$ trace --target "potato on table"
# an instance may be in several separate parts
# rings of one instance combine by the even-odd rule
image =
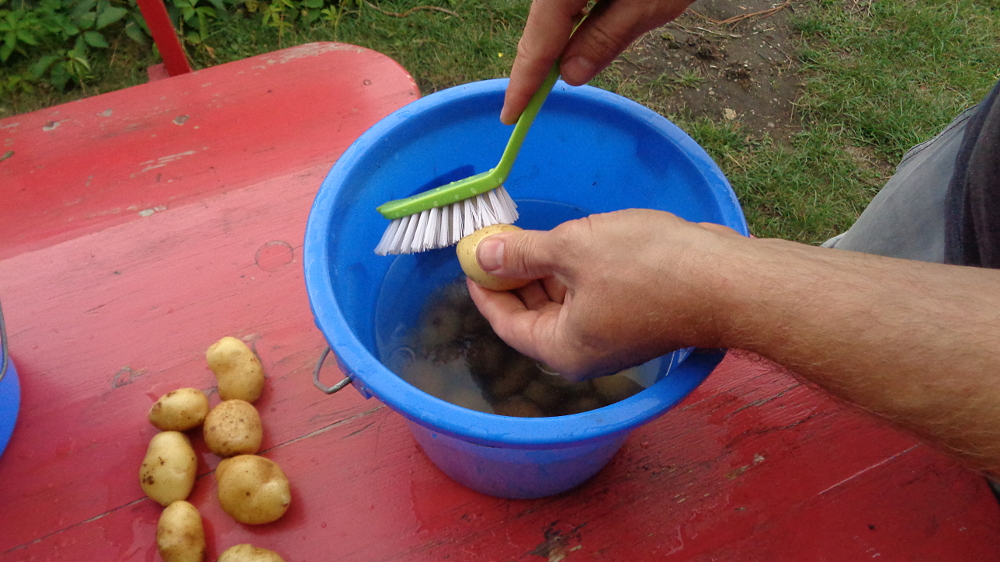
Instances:
[[[218,484],[218,499],[223,510],[237,521],[248,524],[263,524],[272,522],[280,518],[288,509],[291,499],[289,481],[278,464],[266,458],[255,455],[239,455],[220,461],[216,471],[216,477]]]
[[[205,535],[201,517],[196,507],[186,501],[180,500],[169,504],[162,512],[157,525],[156,542],[159,553],[165,562],[201,562],[205,559],[206,547]]]
[[[203,424],[203,434],[206,445],[212,452],[221,457],[229,457],[240,454],[254,454],[258,452],[262,441],[262,423],[258,412],[253,405],[245,401],[236,399],[222,401],[210,411]]]
[[[206,359],[218,382],[219,395],[223,400],[240,399],[250,403],[255,402],[261,395],[264,385],[264,374],[259,360],[252,350],[241,340],[227,336],[210,346],[206,353]]]
[[[255,547],[250,544],[239,544],[225,550],[218,559],[218,562],[285,562],[283,558],[275,552],[267,549]]]
[[[140,480],[141,486],[146,495],[163,506],[167,506],[176,501],[186,499],[193,488],[197,469],[197,460],[189,439],[182,433],[175,431],[165,431],[154,435],[150,442],[140,470]]]
[[[207,397],[201,390],[194,388],[182,388],[167,393],[159,398],[148,412],[148,418],[154,427],[164,431],[185,431],[201,425],[209,411],[209,402]]]

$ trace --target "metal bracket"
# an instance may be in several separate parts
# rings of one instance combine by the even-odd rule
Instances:
[[[350,377],[346,377],[342,380],[332,386],[327,386],[321,382],[319,378],[320,372],[327,357],[331,352],[331,347],[326,346],[316,365],[313,372],[313,382],[315,386],[326,394],[333,394],[339,391],[351,383]]]
[[[2,381],[7,371],[9,362],[9,358],[7,337],[3,315],[2,306],[0,306],[0,381]]]

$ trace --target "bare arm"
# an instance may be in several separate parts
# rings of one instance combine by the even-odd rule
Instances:
[[[583,377],[607,372],[689,345],[749,349],[785,365],[809,381],[846,400],[889,419],[965,461],[970,467],[1000,476],[1000,271],[922,263],[813,247],[777,240],[750,240],[710,225],[695,225],[656,211],[623,211],[567,223],[548,233],[532,232],[497,235],[480,246],[479,260],[485,268],[496,268],[497,240],[505,240],[498,274],[544,279],[515,295],[470,287],[474,299],[500,335],[516,348],[574,376]]]

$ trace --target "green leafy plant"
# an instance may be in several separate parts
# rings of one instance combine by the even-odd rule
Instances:
[[[228,11],[222,0],[173,0],[173,15],[175,22],[175,26],[185,40],[192,44],[198,45],[203,43],[212,34],[212,23],[217,20],[224,19],[228,16]]]
[[[83,84],[91,75],[91,49],[108,49],[109,45],[108,37],[113,33],[123,32],[135,41],[146,42],[147,31],[133,0],[23,0],[9,9],[0,9],[0,64],[6,65],[30,60],[28,71],[9,76],[2,84],[3,91],[22,91],[30,84],[45,83],[62,92],[71,84]],[[0,6],[9,4],[4,0]]]

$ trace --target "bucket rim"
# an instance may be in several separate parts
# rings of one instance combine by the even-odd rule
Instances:
[[[725,355],[725,349],[696,350],[670,373],[648,388],[625,400],[580,414],[539,418],[516,418],[470,410],[434,397],[411,385],[384,366],[357,337],[337,303],[330,271],[332,248],[337,242],[329,231],[334,209],[344,195],[344,178],[350,178],[368,150],[412,117],[470,96],[490,95],[503,96],[508,79],[491,79],[448,88],[415,100],[383,118],[354,141],[335,163],[316,196],[306,224],[303,258],[307,291],[315,321],[337,358],[342,370],[364,394],[369,393],[403,416],[431,430],[487,446],[533,449],[567,447],[594,439],[609,438],[634,429],[658,416],[681,401],[705,379]],[[726,178],[704,150],[678,127],[657,113],[627,98],[590,86],[571,86],[559,81],[549,99],[572,96],[625,113],[677,143],[696,162],[703,173],[726,188],[732,204],[719,209],[734,229],[746,235],[748,230],[745,219]]]

